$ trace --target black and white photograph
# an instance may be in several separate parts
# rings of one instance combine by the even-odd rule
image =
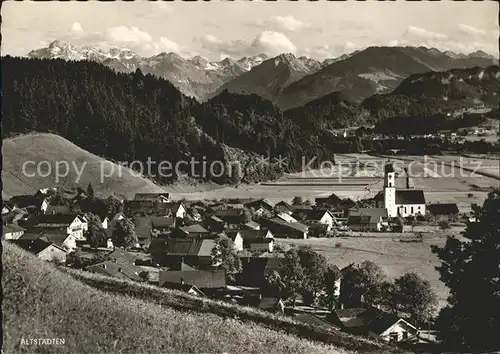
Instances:
[[[500,220],[499,1],[309,1],[305,0],[105,1],[5,1],[1,3],[2,348],[1,353],[87,354],[305,354],[500,353]]]

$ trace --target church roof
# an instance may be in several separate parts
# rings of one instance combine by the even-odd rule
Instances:
[[[425,200],[424,192],[421,190],[408,189],[410,190],[396,190],[396,197],[395,204],[400,205],[413,205],[417,204],[421,205],[426,203]]]

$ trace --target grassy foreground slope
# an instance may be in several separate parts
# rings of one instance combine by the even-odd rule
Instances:
[[[156,185],[151,181],[138,175],[127,168],[120,166],[82,149],[69,141],[55,134],[41,133],[19,136],[3,140],[2,152],[3,156],[2,176],[3,184],[3,197],[10,197],[15,195],[35,193],[37,189],[58,185],[68,188],[74,187],[78,184],[85,187],[91,182],[96,192],[106,194],[117,194],[126,197],[132,196],[138,192],[161,192],[162,188]],[[60,175],[65,174],[66,168],[64,162],[67,162],[69,167],[67,176],[61,177],[59,181],[56,180],[56,165],[59,161]],[[28,176],[23,172],[23,164],[28,161],[35,162],[26,165],[26,171],[29,175],[36,174],[32,177]],[[36,166],[40,165],[41,174],[36,172]],[[83,171],[79,180],[77,179],[79,171]],[[48,161],[48,163],[39,164],[43,161]]]
[[[145,301],[132,296],[118,295],[96,289],[84,284],[65,272],[61,271],[13,245],[4,243],[3,264],[3,313],[4,353],[30,352],[47,353],[95,353],[99,352],[164,353],[350,353],[345,350],[299,338],[249,322],[245,323],[208,313],[183,312],[149,301]],[[20,343],[22,338],[61,338],[65,340],[64,345],[25,346]]]

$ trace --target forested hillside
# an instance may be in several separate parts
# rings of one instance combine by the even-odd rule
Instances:
[[[202,105],[183,95],[169,82],[137,71],[131,74],[119,73],[94,62],[68,62],[61,60],[31,59],[5,57],[2,62],[3,70],[3,127],[4,135],[34,131],[59,134],[92,153],[119,161],[168,161],[174,164],[179,161],[227,161],[227,148],[222,144],[243,149],[246,154],[256,157],[255,153],[273,156],[282,155],[287,158],[291,168],[299,167],[302,155],[331,155],[321,145],[321,133],[317,139],[310,139],[316,132],[301,129],[269,102],[256,96],[236,95],[225,93]],[[252,174],[265,180],[267,172]],[[171,182],[176,176],[159,179],[163,182]],[[231,177],[230,183],[240,181]],[[192,173],[190,165],[185,172]],[[275,169],[268,174],[275,176]],[[223,178],[217,182],[228,182]],[[205,179],[214,179],[209,175]]]

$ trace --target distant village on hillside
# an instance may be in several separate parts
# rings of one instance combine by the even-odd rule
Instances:
[[[91,184],[85,189],[65,190],[58,188],[39,189],[34,195],[19,195],[2,202],[3,239],[14,243],[34,254],[40,259],[98,274],[175,289],[197,296],[213,298],[293,316],[302,321],[392,342],[411,342],[420,340],[418,324],[366,302],[363,298],[344,293],[343,277],[356,265],[352,264],[341,269],[334,264],[329,264],[328,269],[333,275],[331,295],[336,299],[321,307],[302,296],[293,297],[292,303],[275,287],[270,286],[269,279],[276,275],[286,254],[284,248],[275,241],[282,239],[305,239],[319,237],[355,236],[367,233],[402,233],[417,220],[438,222],[442,225],[462,218],[472,222],[470,215],[460,214],[456,204],[427,204],[424,192],[413,188],[409,176],[405,176],[405,189],[396,188],[396,174],[392,164],[385,165],[383,189],[374,198],[360,201],[340,198],[334,194],[311,201],[296,196],[291,203],[284,201],[275,204],[265,199],[231,199],[219,201],[173,201],[170,193],[136,193],[132,200],[123,200],[113,197],[102,199],[95,196]]]

